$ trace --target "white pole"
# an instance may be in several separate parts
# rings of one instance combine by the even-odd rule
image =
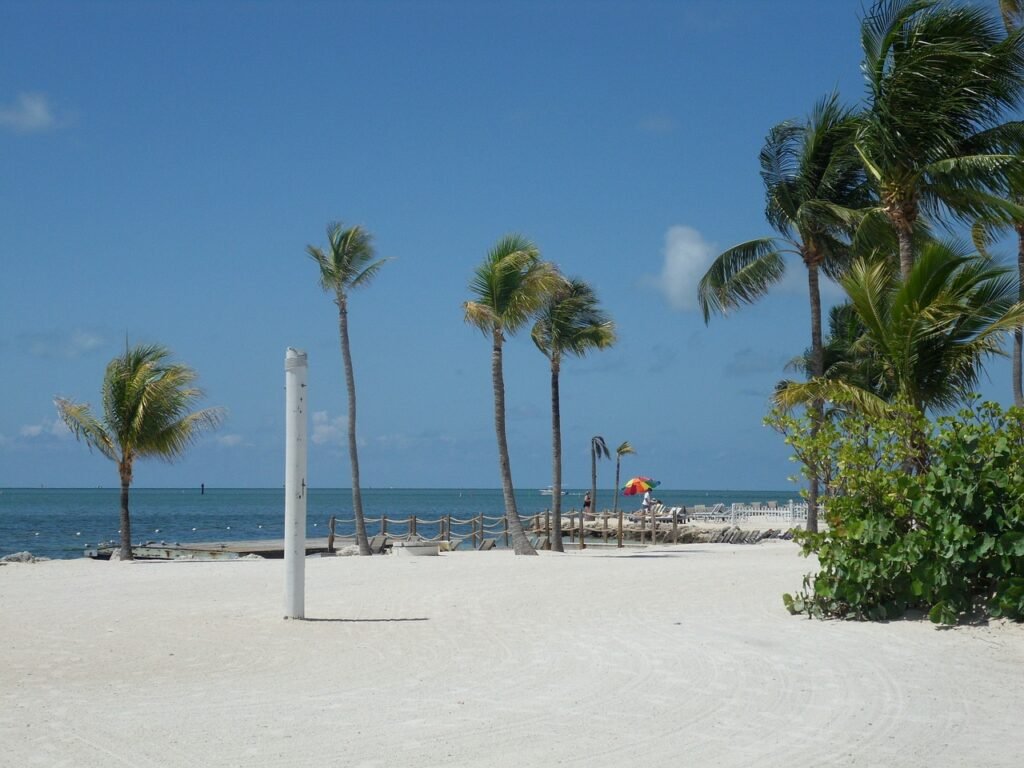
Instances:
[[[288,347],[285,359],[286,391],[285,506],[285,539],[284,548],[285,570],[285,618],[304,618],[304,579],[306,512],[307,432],[306,400],[307,376],[307,353]]]

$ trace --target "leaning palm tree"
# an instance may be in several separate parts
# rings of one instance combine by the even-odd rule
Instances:
[[[957,245],[935,242],[923,247],[906,281],[900,278],[887,261],[857,262],[842,283],[864,333],[849,348],[850,354],[870,358],[871,384],[856,379],[830,378],[789,384],[776,392],[776,402],[785,407],[806,403],[816,398],[841,399],[847,407],[869,413],[886,413],[891,400],[901,399],[924,413],[952,408],[975,389],[986,358],[1002,354],[1001,344],[1004,333],[1024,321],[1024,304],[1018,302],[1015,277],[986,258],[971,255]]]
[[[107,365],[101,388],[103,417],[95,416],[90,406],[61,398],[54,400],[60,416],[75,436],[117,464],[121,484],[120,505],[120,557],[125,560],[132,559],[129,493],[133,478],[133,467],[136,459],[153,457],[169,461],[179,458],[205,429],[215,428],[223,419],[223,411],[217,407],[192,412],[191,408],[202,397],[203,391],[193,385],[198,375],[189,366],[169,362],[170,353],[165,347],[154,345],[137,345],[126,349],[123,355],[115,358]]]
[[[616,448],[616,466],[615,485],[613,509],[613,514],[617,516],[618,510],[618,501],[620,486],[620,474],[621,460],[622,456],[637,453],[628,441],[624,441]]]
[[[779,235],[750,241],[734,246],[717,257],[700,282],[697,295],[706,323],[713,312],[724,314],[739,306],[757,301],[783,278],[788,256],[798,257],[806,269],[810,304],[811,347],[811,375],[821,376],[823,369],[821,302],[819,283],[821,271],[835,280],[843,274],[848,262],[848,236],[862,218],[861,210],[870,199],[852,142],[857,130],[857,115],[840,105],[835,94],[821,100],[803,123],[783,122],[772,128],[760,153],[761,173],[766,192],[766,218]],[[816,531],[818,482],[812,477],[809,496],[808,529]],[[820,405],[812,404],[813,410],[820,416]]]
[[[523,236],[513,234],[502,238],[488,253],[470,283],[470,289],[475,298],[463,304],[466,322],[480,329],[492,342],[491,368],[494,397],[494,418],[504,499],[505,515],[515,553],[524,555],[537,554],[527,537],[518,514],[512,481],[505,423],[505,392],[503,374],[503,345],[506,338],[524,326],[563,280],[552,264],[541,261],[537,247]]]
[[[914,230],[921,213],[934,217],[944,210],[959,220],[972,220],[1003,206],[992,193],[1004,190],[1008,173],[1019,170],[1020,160],[1012,153],[999,152],[991,132],[1000,132],[1006,114],[1019,106],[1024,96],[1024,37],[1018,29],[1004,35],[997,17],[977,5],[956,5],[938,0],[877,0],[862,23],[863,72],[868,88],[868,105],[855,142],[867,173],[879,192],[881,207],[898,236],[900,272],[906,280],[915,261]]]
[[[356,393],[348,330],[348,300],[350,292],[371,282],[387,259],[376,259],[370,233],[358,226],[344,228],[341,223],[333,222],[327,226],[328,248],[326,252],[317,246],[307,245],[307,253],[319,266],[319,284],[324,291],[333,293],[335,303],[338,309],[340,342],[345,374],[348,405],[348,439],[353,505],[357,543],[361,555],[371,555],[362,504],[356,434]]]
[[[597,298],[592,288],[580,279],[569,279],[553,293],[541,308],[531,334],[534,344],[550,361],[552,417],[552,529],[553,533],[552,548],[556,551],[563,551],[561,520],[562,458],[559,383],[562,359],[566,355],[584,357],[590,350],[609,348],[615,341],[614,324],[605,312],[599,308]]]
[[[597,511],[597,460],[604,458],[610,458],[610,452],[607,446],[606,442],[602,436],[592,436],[590,445],[591,465],[591,490],[590,494],[591,502],[591,510],[595,515]],[[580,549],[585,548],[584,537],[584,532],[581,525],[579,544]]]

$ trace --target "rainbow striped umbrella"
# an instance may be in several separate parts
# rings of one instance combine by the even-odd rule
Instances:
[[[622,490],[625,496],[637,495],[642,494],[660,485],[660,481],[655,480],[647,477],[638,476],[630,479],[623,485]]]

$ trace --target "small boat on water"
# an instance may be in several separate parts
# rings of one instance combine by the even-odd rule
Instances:
[[[546,496],[553,496],[553,486],[549,486],[546,488],[538,490],[540,494]],[[564,496],[568,493],[566,490],[562,490],[560,495]]]

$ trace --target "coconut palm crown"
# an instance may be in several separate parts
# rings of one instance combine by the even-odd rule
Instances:
[[[867,106],[855,143],[869,177],[877,188],[882,209],[899,237],[900,272],[907,279],[915,258],[913,231],[920,214],[936,220],[943,211],[967,222],[1003,206],[995,194],[1005,188],[1008,174],[1020,169],[1017,155],[998,152],[998,135],[1008,131],[1020,132],[1020,124],[1005,124],[1005,116],[1020,105],[1024,94],[1024,38],[1018,29],[1005,34],[997,17],[978,5],[949,3],[936,0],[878,0],[862,22],[861,37],[863,52],[862,69],[867,85]]]
[[[949,409],[975,389],[986,357],[1002,354],[1003,335],[1024,319],[1024,305],[1017,301],[1016,281],[1012,274],[983,257],[973,256],[956,244],[933,242],[923,247],[907,280],[899,279],[890,263],[858,261],[842,283],[864,333],[850,347],[850,354],[867,357],[872,379],[867,386],[863,380],[817,379],[801,384],[790,384],[777,391],[776,401],[785,406],[838,396],[852,407],[870,413],[885,413],[889,400],[900,398],[922,411]]]
[[[194,384],[198,376],[189,366],[170,362],[170,352],[160,345],[136,345],[110,361],[106,368],[101,388],[103,415],[98,417],[88,405],[61,398],[55,398],[55,404],[62,419],[75,436],[117,464],[121,485],[120,533],[121,538],[120,557],[127,560],[132,558],[129,495],[135,460],[142,458],[156,458],[170,462],[182,456],[204,430],[216,428],[223,419],[223,409],[213,408],[191,411],[203,394]]]

